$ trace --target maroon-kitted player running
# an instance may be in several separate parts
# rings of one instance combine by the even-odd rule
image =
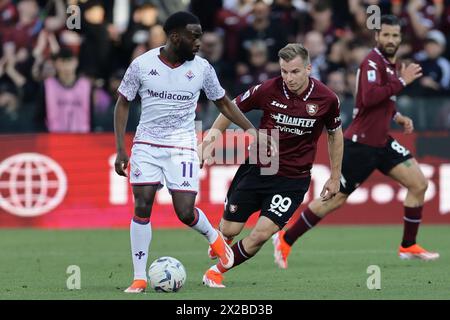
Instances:
[[[203,275],[203,283],[210,287],[223,287],[223,273],[251,258],[271,236],[283,228],[301,203],[310,183],[310,171],[316,153],[317,141],[325,125],[328,131],[329,150],[331,162],[331,176],[323,188],[322,195],[325,199],[331,199],[338,191],[343,149],[343,136],[341,125],[338,96],[319,81],[310,77],[311,67],[308,52],[301,44],[289,44],[278,52],[281,71],[281,76],[268,80],[240,95],[234,101],[244,113],[256,108],[263,111],[260,129],[276,129],[279,134],[279,171],[271,175],[265,175],[261,165],[246,163],[241,165],[235,175],[227,194],[224,213],[219,228],[228,243],[241,232],[248,218],[257,211],[261,210],[260,216],[250,235],[232,245],[234,256],[234,264],[227,270],[220,262],[212,267]],[[229,126],[230,121],[220,114],[199,149],[204,149],[214,138],[216,134],[220,134]],[[210,251],[210,257],[214,258]]]
[[[403,238],[397,254],[402,259],[436,260],[440,254],[427,251],[416,243],[416,237],[421,220],[424,201],[424,197],[428,182],[424,176],[417,162],[407,149],[389,135],[390,123],[392,119],[404,128],[406,134],[413,132],[413,123],[411,119],[398,113],[395,107],[396,95],[404,88],[422,75],[421,67],[417,64],[402,65],[400,75],[397,75],[396,52],[401,42],[401,28],[398,18],[392,15],[381,16],[381,28],[376,31],[375,37],[377,45],[363,61],[357,74],[356,102],[354,119],[344,135],[344,151],[340,192],[330,200],[317,199],[311,202],[295,223],[288,230],[277,233],[273,238],[275,262],[282,268],[287,268],[287,259],[293,244],[298,238],[315,225],[325,216],[345,203],[350,194],[371,175],[373,171],[377,169],[386,175],[394,179],[408,190],[404,205],[404,229]]]

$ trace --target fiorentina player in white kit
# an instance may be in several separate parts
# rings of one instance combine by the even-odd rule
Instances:
[[[135,202],[134,216],[131,222],[130,231],[132,258],[134,270],[134,282],[124,291],[130,293],[139,293],[145,291],[147,284],[146,267],[149,247],[152,234],[150,220],[151,211],[156,191],[165,184],[171,193],[175,212],[180,220],[204,236],[224,265],[231,266],[234,260],[233,252],[224,241],[220,232],[214,229],[203,212],[194,206],[195,200],[199,185],[199,159],[197,153],[195,128],[194,124],[196,104],[202,89],[226,117],[245,130],[254,129],[252,125],[233,102],[227,97],[217,78],[215,71],[206,60],[195,55],[199,50],[202,31],[198,18],[187,12],[177,12],[169,17],[163,26],[168,38],[166,46],[153,49],[138,57],[131,63],[118,90],[120,94],[115,109],[114,119],[117,154],[115,169],[119,175],[125,176],[129,160],[124,145],[124,138],[130,102],[139,94],[142,106],[142,112],[135,136],[131,154],[130,181],[133,191]]]

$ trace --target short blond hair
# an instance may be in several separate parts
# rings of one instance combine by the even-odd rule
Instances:
[[[298,43],[291,43],[286,45],[286,46],[279,50],[278,54],[279,58],[280,58],[288,62],[299,56],[302,58],[305,66],[309,64],[310,64],[310,60],[308,50],[302,45]]]

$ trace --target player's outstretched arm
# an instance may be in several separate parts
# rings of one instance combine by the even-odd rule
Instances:
[[[116,147],[117,154],[115,162],[115,169],[116,173],[122,176],[127,176],[126,171],[125,171],[128,165],[129,158],[125,150],[125,146],[124,141],[125,133],[129,112],[129,102],[120,94],[116,103],[114,111],[114,127]]]
[[[221,112],[213,124],[207,135],[203,140],[202,145],[206,147],[219,138],[222,134],[229,126],[233,122],[240,125],[231,119],[230,112],[236,111],[239,117],[243,117],[242,121],[246,123],[248,120],[242,113],[240,109],[236,106],[235,100],[231,100],[225,95],[223,98],[216,101],[214,101],[220,112]],[[253,127],[250,122],[251,128]],[[243,126],[240,127],[243,128]]]
[[[221,135],[229,126],[232,122],[221,113],[219,115],[214,122],[212,126],[208,131],[208,133],[204,139],[202,143],[205,145],[208,145],[213,142],[217,140]]]
[[[243,129],[254,137],[254,143],[260,144],[258,147],[267,149],[269,147],[271,151],[272,156],[274,156],[278,153],[278,149],[277,142],[271,137],[260,131],[258,131],[244,115],[236,104],[232,101],[225,95],[224,97],[218,100],[214,101],[216,105],[222,114],[231,121]],[[222,132],[228,127],[229,123],[224,123],[226,122],[221,120],[218,124],[218,128],[219,130],[223,128]],[[222,127],[226,124],[225,128]]]
[[[217,107],[222,114],[228,119],[240,127],[245,130],[255,129],[251,122],[247,119],[241,111],[234,102],[233,102],[225,95],[224,97],[215,101],[214,102]]]
[[[199,145],[198,148],[198,154],[200,161],[200,167],[202,167],[205,160],[208,164],[208,160],[212,157],[213,151],[214,142],[221,138],[224,131],[228,128],[231,122],[228,118],[226,118],[221,112],[214,122],[211,128],[209,129],[207,134]]]
[[[255,129],[251,123],[243,114],[234,102],[232,101],[225,95],[224,97],[215,101],[214,102],[217,107],[221,113],[219,115],[213,124],[213,125],[208,131],[208,133],[198,147],[198,153],[200,161],[200,166],[203,167],[203,162],[208,160],[212,155],[213,143],[221,137],[223,133],[229,126],[233,122],[245,130],[251,129]]]
[[[323,201],[326,201],[330,199],[339,192],[341,172],[343,153],[343,137],[342,128],[340,127],[333,131],[328,131],[328,150],[330,158],[331,175],[327,182],[326,182],[320,195]]]

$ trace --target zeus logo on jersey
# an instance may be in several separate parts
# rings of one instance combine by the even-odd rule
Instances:
[[[286,125],[290,125],[309,128],[313,127],[315,122],[316,122],[316,119],[312,119],[302,118],[292,117],[285,114],[277,113],[279,114],[271,114],[271,117],[276,120],[277,123]]]
[[[286,109],[287,107],[287,105],[282,104],[274,100],[273,100],[271,104],[271,106],[273,106],[278,107],[282,109]]]
[[[162,99],[171,100],[185,101],[189,100],[193,98],[193,93],[187,91],[181,92],[167,92],[169,91],[156,92],[152,90],[148,90],[148,93],[150,97],[154,97]]]

